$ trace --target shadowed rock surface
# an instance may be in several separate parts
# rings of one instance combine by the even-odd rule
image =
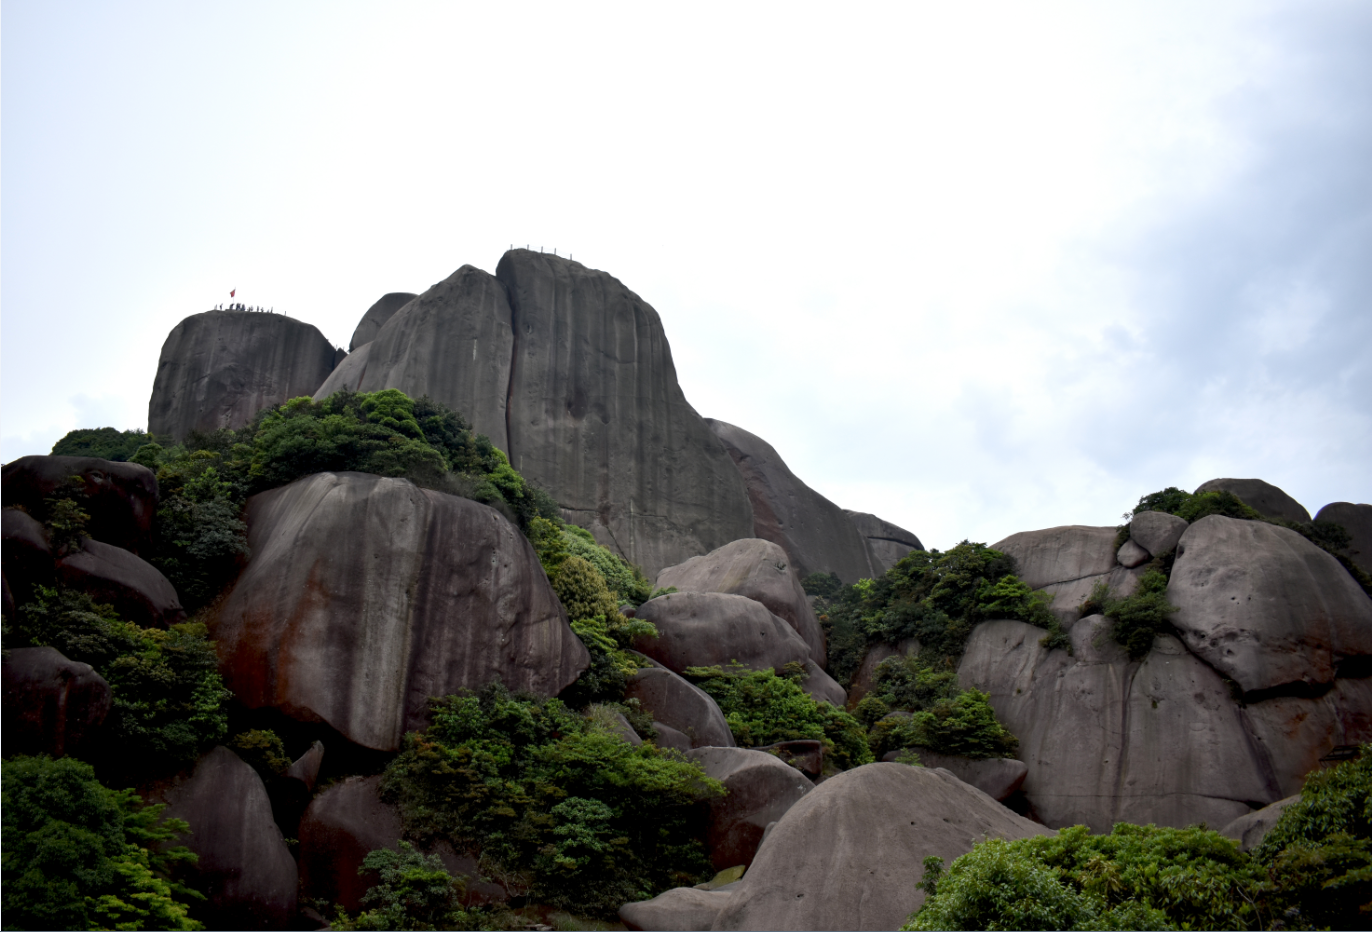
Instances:
[[[1022,761],[1009,759],[973,759],[944,754],[924,748],[915,748],[921,763],[927,768],[940,768],[948,771],[960,780],[980,790],[997,801],[1003,801],[1020,789],[1027,773],[1027,766]],[[894,762],[900,751],[892,751],[882,756],[884,761]]]
[[[169,334],[163,346],[149,406],[149,432],[182,440],[191,430],[209,432],[224,428],[236,429],[249,423],[259,410],[295,397],[313,395],[331,372],[336,361],[335,349],[316,327],[283,315],[241,311],[210,311],[184,318]]]
[[[185,613],[173,586],[159,570],[129,551],[93,540],[83,542],[82,549],[59,560],[56,565],[57,576],[67,585],[84,591],[97,602],[111,604],[122,618],[145,627],[165,627],[185,619]]]
[[[1230,491],[1246,504],[1265,516],[1284,519],[1298,523],[1309,523],[1311,519],[1308,511],[1283,490],[1260,479],[1244,479],[1221,478],[1209,480],[1196,488],[1195,494],[1212,491]]]
[[[1351,536],[1351,542],[1344,552],[1354,564],[1367,572],[1372,573],[1372,505],[1343,502],[1335,502],[1327,505],[1319,511],[1315,520],[1332,522],[1341,525]]]
[[[301,820],[299,831],[299,865],[301,894],[308,899],[319,899],[338,904],[351,911],[360,910],[363,895],[376,881],[359,873],[363,860],[371,850],[396,847],[402,836],[401,818],[395,807],[382,802],[379,795],[380,776],[352,776],[328,788],[310,803]]]
[[[313,400],[321,401],[338,391],[359,391],[362,378],[365,374],[372,344],[368,343],[341,359],[328,377],[313,395]]]
[[[217,746],[201,758],[191,773],[154,787],[147,795],[152,801],[167,803],[166,816],[187,820],[192,832],[179,840],[200,857],[195,870],[209,899],[212,928],[235,929],[286,929],[296,916],[298,876],[297,866],[274,819],[267,792],[258,774],[227,747]]]
[[[1079,608],[1099,582],[1105,582],[1118,598],[1132,594],[1145,570],[1143,566],[1131,569],[1118,564],[1114,543],[1117,532],[1113,527],[1063,526],[1041,530],[1017,533],[992,545],[992,549],[1004,552],[1016,559],[1020,576],[1031,588],[1040,589],[1052,596],[1051,610],[1068,627],[1081,616]]]
[[[113,705],[109,683],[87,664],[70,660],[53,647],[10,649],[3,663],[4,755],[44,753],[56,758],[79,750],[85,740],[100,728]]]
[[[804,663],[808,676],[801,684],[803,691],[818,701],[827,702],[841,709],[847,707],[847,691],[812,659],[807,659]]]
[[[1372,678],[1339,678],[1328,691],[1317,697],[1279,696],[1246,705],[1246,720],[1257,743],[1269,759],[1279,795],[1290,795],[1301,791],[1307,774],[1321,767],[1320,758],[1336,746],[1361,744],[1372,740]]]
[[[786,552],[777,544],[759,538],[744,538],[730,543],[711,552],[665,569],[658,575],[655,588],[675,587],[682,592],[708,592],[727,593],[746,597],[760,603],[795,629],[809,647],[810,655],[822,664],[825,659],[823,632]]]
[[[1049,833],[1043,827],[1013,813],[983,793],[944,772],[892,763],[875,763],[856,768],[826,780],[791,807],[778,822],[715,921],[714,929],[814,930],[819,929],[875,930],[898,928],[924,900],[915,883],[922,875],[924,858],[936,854],[948,864],[985,838],[1016,839]]]
[[[916,535],[875,515],[843,509],[865,542],[873,579],[881,576],[912,550],[924,550],[925,548]]]
[[[419,488],[405,480],[346,472],[317,474],[249,499],[246,512],[252,559],[209,623],[217,642],[225,682],[248,708],[273,707],[301,721],[324,721],[355,743],[379,750],[398,750],[403,732],[424,726],[428,699],[500,680],[508,687],[550,697],[572,682],[588,664],[588,653],[570,628],[527,539],[499,513],[475,502]]]
[[[157,481],[151,469],[134,463],[116,462],[92,457],[36,456],[24,456],[7,464],[0,470],[5,507],[21,506],[36,520],[45,520],[49,510],[45,500],[66,487],[69,477],[80,476],[80,506],[91,516],[85,531],[93,539],[140,554],[147,553],[151,543],[151,529],[158,502]]]
[[[707,419],[710,428],[728,452],[745,484],[752,509],[752,530],[737,537],[751,536],[771,541],[785,549],[800,576],[815,572],[834,573],[847,585],[872,575],[866,541],[843,510],[809,487],[793,474],[774,448],[763,439],[743,429],[719,420]]]
[[[31,600],[34,588],[39,585],[50,585],[54,574],[54,561],[45,530],[38,521],[16,508],[5,508],[0,513],[0,562],[8,585],[13,577],[14,595],[21,605]]]
[[[348,350],[351,353],[373,340],[384,324],[401,308],[417,296],[412,293],[387,293],[375,302],[364,315],[353,333]]]
[[[658,637],[638,638],[635,648],[678,674],[692,666],[727,665],[734,660],[753,669],[780,668],[788,662],[806,663],[811,654],[803,639],[784,621],[758,602],[741,596],[714,592],[682,592],[658,597],[640,606],[636,617],[657,625]]]
[[[686,737],[692,748],[709,747],[735,747],[736,743],[722,713],[711,696],[655,661],[653,666],[642,669],[629,678],[625,699],[638,699],[644,710],[651,714],[660,734],[659,747],[677,746],[680,740],[670,733],[663,735],[658,722]]]
[[[1238,818],[1220,830],[1220,834],[1240,842],[1240,846],[1243,851],[1250,851],[1259,845],[1287,808],[1301,799],[1300,794],[1296,794]]]
[[[1337,666],[1348,658],[1372,655],[1372,602],[1337,560],[1295,532],[1266,523],[1211,515],[1193,523],[1181,537],[1166,597],[1179,610],[1171,619],[1191,651],[1249,692],[1295,682],[1328,683],[1334,678]]]
[[[690,887],[672,888],[649,900],[625,904],[617,911],[620,919],[630,930],[698,930],[706,932],[712,928],[715,919],[732,894],[732,889],[701,890]]]
[[[729,793],[724,797],[709,801],[709,826],[706,839],[715,870],[751,864],[768,824],[780,819],[788,809],[813,789],[813,784],[798,770],[766,751],[737,748],[710,747],[691,751],[687,756],[701,765],[707,775],[722,782]]]

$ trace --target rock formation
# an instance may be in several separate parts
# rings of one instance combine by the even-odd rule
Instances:
[[[44,521],[50,509],[45,500],[61,492],[73,491],[79,496],[81,508],[90,515],[85,531],[92,539],[140,554],[147,554],[151,541],[151,529],[158,502],[157,481],[151,469],[134,463],[116,462],[90,457],[48,456],[25,456],[6,464],[1,471],[5,507],[21,506],[35,519]],[[81,479],[74,488],[68,484],[73,476]]]
[[[881,576],[912,550],[925,550],[924,546],[915,534],[875,515],[845,509],[844,512],[864,539],[873,578]]]
[[[659,597],[641,605],[636,616],[657,625],[659,636],[640,638],[635,645],[638,650],[677,673],[693,666],[727,665],[734,660],[753,669],[780,668],[789,662],[804,663],[811,656],[807,644],[788,624],[760,603],[742,596],[713,592],[683,592]]]
[[[69,660],[53,647],[9,649],[3,663],[4,755],[44,753],[56,758],[80,750],[84,742],[100,728],[113,705],[109,683],[87,664]]]
[[[411,293],[395,292],[385,294],[369,308],[355,329],[348,350],[349,354],[373,340],[383,325],[399,310],[417,296]]]
[[[734,748],[709,747],[691,751],[687,756],[701,765],[707,775],[723,783],[727,791],[727,796],[712,799],[709,804],[709,827],[706,838],[712,862],[716,870],[751,864],[767,826],[781,817],[814,787],[799,771],[765,751]]]
[[[252,559],[209,623],[218,643],[224,682],[248,708],[273,707],[304,721],[324,721],[358,745],[381,750],[397,750],[404,732],[424,726],[428,699],[499,680],[511,689],[553,695],[572,682],[588,664],[589,655],[570,628],[526,538],[497,511],[471,501],[419,488],[407,481],[359,473],[319,473],[249,499],[246,514]]]
[[[1308,523],[1311,519],[1308,511],[1281,489],[1260,479],[1244,479],[1220,478],[1210,480],[1197,487],[1195,494],[1221,490],[1231,492],[1259,513],[1269,517],[1279,518],[1298,523]]]
[[[145,627],[152,626],[165,627],[183,620],[185,615],[175,589],[160,571],[129,551],[93,540],[84,541],[81,549],[62,558],[56,563],[57,576],[66,584],[83,590],[97,602],[111,604],[122,618]]]
[[[653,666],[641,669],[630,677],[625,699],[636,699],[653,718],[660,735],[659,745],[677,747],[680,742],[671,732],[680,733],[690,744],[690,748],[711,747],[735,747],[735,742],[724,717],[715,701],[705,692],[656,662],[649,661]],[[662,724],[670,729],[664,742]]]
[[[208,432],[224,428],[238,428],[250,423],[259,410],[295,397],[312,395],[330,374],[336,361],[335,349],[316,327],[282,315],[236,311],[210,311],[184,318],[169,334],[163,346],[149,406],[148,431],[180,440],[192,431]]]
[[[1372,573],[1372,505],[1342,502],[1328,504],[1317,513],[1316,521],[1326,521],[1341,525],[1351,535],[1351,541],[1344,552],[1352,562],[1366,572]]]
[[[712,928],[715,919],[732,894],[732,887],[706,890],[688,887],[673,888],[650,900],[625,904],[619,911],[619,919],[631,930],[700,930],[706,932]]]
[[[16,589],[14,596],[22,604],[30,600],[35,586],[51,584],[54,573],[54,561],[45,530],[41,524],[27,513],[16,508],[5,507],[0,513],[0,559],[7,586],[12,575]]]
[[[1287,808],[1300,800],[1301,796],[1297,794],[1278,801],[1260,809],[1238,818],[1220,830],[1221,834],[1240,842],[1240,846],[1243,851],[1250,851],[1259,845]]]
[[[997,801],[1004,801],[1020,789],[1027,774],[1027,767],[1022,761],[1004,758],[982,759],[973,759],[939,753],[925,748],[918,748],[917,753],[921,763],[926,767],[946,770],[960,780],[980,790]],[[883,756],[883,761],[894,762],[902,752],[892,751]]]
[[[1118,563],[1114,543],[1117,531],[1110,527],[1091,527],[1073,525],[1014,534],[990,546],[1015,558],[1020,578],[1032,588],[1041,590],[1053,596],[1051,610],[1065,623],[1069,624],[1080,616],[1079,606],[1086,600],[1097,583],[1106,582],[1119,598],[1132,594],[1143,571],[1143,567],[1128,569]]]

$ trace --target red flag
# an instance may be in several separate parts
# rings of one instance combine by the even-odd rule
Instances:
[[[229,296],[234,297],[236,293],[236,288],[232,290],[231,291]]]

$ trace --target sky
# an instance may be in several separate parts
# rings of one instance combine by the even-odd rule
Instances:
[[[843,507],[881,514],[938,548],[1064,524],[1114,525],[1143,493],[1228,476],[1272,481],[1314,512],[1330,501],[1372,502],[1372,3],[1344,2],[722,4],[224,2],[172,3],[7,0],[0,9],[0,461],[43,452],[74,427],[143,428],[160,347],[173,325],[230,297],[306,320],[345,348],[360,316],[383,292],[423,290],[466,263],[491,271],[510,244],[557,251],[618,278],[660,312],[686,397],[698,411],[765,437],[805,482]]]

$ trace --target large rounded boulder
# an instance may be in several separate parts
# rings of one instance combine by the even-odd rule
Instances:
[[[93,540],[83,542],[81,549],[62,558],[56,563],[57,576],[68,585],[86,592],[97,602],[111,604],[121,617],[146,627],[151,626],[165,627],[184,619],[185,614],[174,587],[159,570],[129,551]]]
[[[56,757],[79,751],[86,740],[95,734],[104,722],[112,706],[112,695],[109,683],[88,664],[71,660],[52,647],[9,649],[3,663],[4,750],[6,754],[46,754]]]
[[[1320,509],[1315,521],[1335,523],[1343,527],[1349,534],[1351,539],[1344,552],[1352,562],[1366,572],[1372,573],[1372,505],[1338,502],[1327,505]]]
[[[1281,489],[1260,479],[1219,478],[1206,481],[1196,488],[1195,494],[1217,491],[1227,491],[1235,495],[1252,508],[1267,517],[1278,518],[1298,523],[1309,523],[1311,519],[1308,510]]]
[[[397,292],[385,294],[370,307],[354,330],[349,346],[349,353],[354,352],[362,346],[372,341],[385,323],[398,311],[417,296],[412,293]]]
[[[640,669],[630,677],[625,698],[638,700],[644,710],[653,716],[655,726],[661,732],[661,724],[668,727],[666,743],[660,738],[659,745],[679,747],[683,737],[691,748],[712,747],[734,747],[736,743],[721,710],[711,696],[665,667],[650,661],[651,665]]]
[[[715,919],[714,929],[812,930],[817,929],[873,930],[898,928],[923,902],[923,893],[914,886],[922,875],[924,857],[940,856],[947,865],[984,839],[1016,839],[1049,833],[1044,827],[1019,816],[946,772],[894,763],[877,763],[855,768],[823,782],[786,812],[760,847],[752,865]]]
[[[589,662],[589,654],[571,629],[529,543],[513,525],[493,509],[468,500],[420,488],[405,480],[347,472],[316,474],[249,499],[246,510],[251,559],[231,591],[209,620],[226,684],[248,708],[275,708],[302,721],[323,721],[360,746],[396,751],[405,732],[425,726],[428,699],[499,680],[509,688],[551,697],[574,681]]]
[[[93,539],[140,554],[148,553],[151,542],[151,530],[158,503],[158,487],[153,471],[137,463],[117,462],[92,457],[23,456],[5,465],[1,471],[5,507],[20,506],[37,521],[46,520],[49,514],[48,499],[58,494],[70,492],[78,496],[81,508],[91,517],[84,531]]]
[[[701,765],[707,775],[723,783],[727,791],[727,796],[711,800],[707,843],[713,865],[717,870],[751,864],[768,825],[778,820],[797,802],[813,789],[813,785],[802,773],[766,751],[736,748],[708,747],[689,752],[687,756]]]
[[[1068,626],[1081,616],[1079,606],[1086,601],[1097,584],[1104,583],[1119,597],[1131,595],[1145,569],[1141,566],[1130,568],[1120,565],[1116,553],[1115,540],[1118,532],[1115,528],[1071,525],[1013,534],[991,546],[1015,559],[1019,577],[1033,589],[1041,590],[1052,596],[1051,610]]]
[[[881,576],[911,551],[926,549],[914,533],[872,514],[843,509],[865,542],[873,578]]]
[[[659,636],[639,638],[635,646],[638,650],[679,674],[691,666],[727,665],[733,660],[754,669],[780,668],[789,662],[804,663],[810,658],[809,647],[795,630],[760,603],[744,597],[716,592],[682,592],[662,596],[645,603],[638,609],[637,618],[656,624]]]

